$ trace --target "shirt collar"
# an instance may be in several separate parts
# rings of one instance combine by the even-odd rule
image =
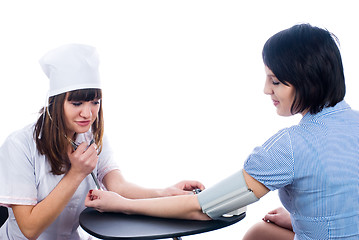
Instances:
[[[316,114],[310,114],[309,110],[303,117],[300,122],[301,123],[311,121],[317,119],[326,115],[331,114],[342,111],[347,110],[352,108],[343,100],[335,105],[334,107],[326,107],[322,109],[323,110]]]

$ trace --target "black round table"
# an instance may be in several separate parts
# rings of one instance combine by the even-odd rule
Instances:
[[[128,215],[120,213],[110,213],[112,212],[101,213],[91,208],[86,208],[80,215],[79,221],[82,228],[90,234],[98,238],[105,239],[161,239],[166,238],[181,239],[182,236],[186,236],[210,231],[222,228],[236,223],[244,218],[246,214],[245,212],[241,214],[230,217],[222,217],[217,220],[205,221],[189,220],[173,219],[161,218],[139,215]]]

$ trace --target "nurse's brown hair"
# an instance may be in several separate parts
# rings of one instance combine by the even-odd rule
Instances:
[[[102,93],[101,89],[80,89],[50,97],[47,109],[44,108],[40,110],[40,115],[35,125],[34,136],[37,148],[41,155],[45,155],[51,166],[51,172],[56,175],[60,175],[65,173],[70,169],[71,165],[67,153],[72,141],[77,137],[75,136],[66,136],[67,130],[64,117],[64,103],[67,97],[67,101],[91,101],[102,98]],[[100,106],[98,115],[91,127],[95,142],[100,152],[102,148],[102,142],[104,127],[103,120],[102,101],[100,101]]]

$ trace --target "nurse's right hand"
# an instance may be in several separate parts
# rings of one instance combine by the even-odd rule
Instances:
[[[97,148],[96,144],[91,144],[87,149],[87,145],[84,141],[84,143],[80,144],[75,152],[70,145],[68,151],[68,156],[71,163],[71,167],[69,171],[73,172],[83,177],[84,178],[94,170],[97,164],[98,158],[97,152]]]

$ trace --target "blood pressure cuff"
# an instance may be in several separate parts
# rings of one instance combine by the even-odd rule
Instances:
[[[198,200],[203,212],[213,219],[219,218],[223,215],[248,205],[259,200],[254,194],[247,186],[243,175],[243,171],[241,170],[211,187],[205,190],[198,194]]]

